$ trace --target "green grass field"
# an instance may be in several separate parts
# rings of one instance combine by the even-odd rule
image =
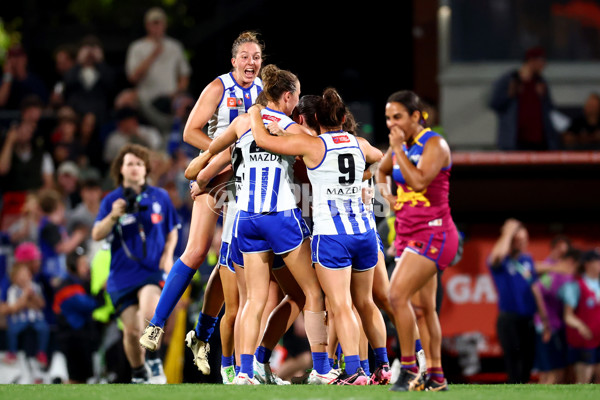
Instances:
[[[151,399],[198,400],[226,399],[231,400],[262,400],[266,399],[297,400],[337,399],[348,400],[394,399],[398,398],[415,399],[443,398],[445,400],[489,400],[493,399],[508,400],[536,399],[551,400],[600,400],[600,385],[556,385],[552,386],[536,385],[451,385],[450,391],[443,393],[420,392],[402,393],[388,392],[389,387],[372,386],[364,387],[342,387],[295,385],[286,387],[268,386],[245,387],[203,384],[180,384],[163,386],[149,385],[0,385],[0,399],[53,400],[147,400]]]

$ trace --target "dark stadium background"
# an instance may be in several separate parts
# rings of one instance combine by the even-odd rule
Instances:
[[[302,84],[302,94],[317,94],[329,85],[338,88],[346,102],[365,102],[373,107],[363,120],[375,125],[375,133],[387,142],[383,113],[386,98],[392,91],[405,88],[412,89],[413,75],[412,38],[412,1],[405,1],[360,3],[310,0],[294,2],[266,0],[187,1],[97,0],[26,0],[1,2],[0,13],[7,28],[11,22],[22,34],[22,42],[28,51],[31,69],[38,74],[50,85],[54,82],[55,74],[52,56],[58,45],[65,43],[77,44],[84,35],[94,34],[102,41],[107,62],[118,71],[121,85],[127,85],[123,66],[128,45],[137,38],[144,36],[143,14],[151,5],[163,6],[169,17],[168,34],[182,42],[189,55],[193,72],[190,85],[192,95],[197,96],[205,85],[217,76],[230,69],[231,45],[236,36],[244,30],[259,30],[266,45],[264,63],[274,63],[297,74]]]

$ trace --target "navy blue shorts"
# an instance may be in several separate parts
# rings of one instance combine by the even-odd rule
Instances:
[[[375,230],[379,247],[379,251],[385,256],[385,252],[383,243],[381,238],[379,232]]]
[[[374,230],[372,229],[364,233],[351,235],[314,235],[311,242],[312,261],[319,264],[328,269],[342,269],[350,267],[358,271],[364,271],[375,267],[378,261],[379,244]]]
[[[569,346],[568,351],[568,361],[569,365],[577,363],[582,363],[592,365],[600,363],[600,346],[596,348],[592,349],[576,348]]]
[[[237,238],[233,235],[232,234],[231,244],[230,242],[229,249],[229,255],[231,259],[231,261],[241,267],[244,267],[243,256],[239,249],[238,244]]]
[[[564,328],[560,330],[552,333],[550,340],[546,344],[542,340],[542,334],[536,333],[535,365],[538,370],[542,372],[548,372],[554,370],[565,368],[568,364],[567,359],[568,347],[566,341]]]
[[[231,262],[236,264],[242,268],[244,267],[243,254],[239,250],[237,243],[237,239],[234,235],[229,246],[229,253],[228,255]],[[272,269],[275,270],[282,268],[286,265],[285,264],[281,256],[282,255],[275,255],[274,257]],[[229,268],[232,269],[233,265]]]
[[[239,249],[242,253],[258,253],[272,250],[274,254],[285,254],[299,247],[306,239],[310,237],[310,231],[301,215],[300,209],[296,209],[270,213],[251,213],[239,210],[234,227],[234,236],[236,236]]]
[[[219,261],[219,265],[227,267],[230,271],[235,273],[235,269],[233,265],[232,257],[231,252],[231,247],[232,247],[230,243],[224,242],[222,241],[220,249]]]
[[[118,316],[128,307],[139,303],[137,294],[141,288],[147,285],[155,285],[161,288],[164,286],[163,271],[160,270],[150,276],[143,281],[136,285],[125,289],[108,293],[115,309],[115,315]]]

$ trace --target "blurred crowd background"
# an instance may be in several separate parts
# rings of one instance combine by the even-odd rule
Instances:
[[[441,276],[440,315],[444,337],[445,371],[453,382],[502,382],[508,380],[496,331],[498,297],[486,260],[507,218],[518,218],[529,230],[528,251],[536,261],[560,260],[566,252],[555,250],[557,241],[587,253],[600,246],[600,179],[600,0],[484,0],[476,2],[461,0],[378,2],[358,10],[347,4],[304,2],[282,20],[281,4],[273,1],[120,1],[28,1],[0,5],[0,249],[1,305],[8,304],[11,285],[23,287],[31,280],[38,289],[26,295],[21,331],[8,332],[7,319],[15,316],[0,309],[0,352],[5,355],[0,365],[2,382],[67,381],[56,360],[86,325],[85,350],[93,362],[91,381],[129,382],[129,374],[120,344],[119,329],[102,290],[108,267],[104,243],[91,241],[90,232],[103,194],[114,188],[107,169],[123,143],[140,143],[152,149],[150,183],[167,189],[183,224],[175,257],[179,256],[186,244],[191,202],[183,170],[198,151],[182,141],[182,129],[202,87],[230,68],[230,43],[243,29],[259,30],[265,43],[265,64],[274,63],[299,75],[303,94],[319,94],[327,85],[336,87],[359,122],[359,133],[384,150],[388,147],[383,107],[389,94],[400,89],[413,89],[429,105],[429,125],[445,136],[453,150],[454,160],[450,202],[455,220],[465,238],[464,260]],[[56,306],[54,297],[71,275],[86,280],[93,311],[85,321],[73,321]],[[217,232],[212,253],[180,306],[183,318],[191,327],[201,306],[203,286],[216,259],[220,237]],[[184,357],[183,344],[176,340],[164,353],[169,382],[211,380],[190,369],[169,368],[169,361]],[[296,352],[290,340],[280,348],[281,360]],[[385,217],[379,221],[382,235],[392,242]],[[163,44],[147,51],[143,37]],[[390,354],[395,354],[395,334],[390,327]],[[213,335],[213,356],[218,356],[218,335]],[[19,357],[8,350],[15,339]],[[149,13],[150,6],[162,7]]]

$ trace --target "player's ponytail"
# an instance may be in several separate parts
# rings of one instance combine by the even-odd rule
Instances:
[[[263,86],[264,92],[268,100],[273,102],[277,102],[285,92],[290,92],[294,93],[297,89],[298,79],[294,74],[289,71],[279,69],[275,64],[271,64],[263,67],[261,74],[261,78],[263,82]]]
[[[317,108],[316,116],[320,125],[327,128],[334,128],[341,127],[344,122],[344,118],[347,113],[347,109],[341,97],[335,89],[330,87],[325,89],[323,93],[322,99]]]

